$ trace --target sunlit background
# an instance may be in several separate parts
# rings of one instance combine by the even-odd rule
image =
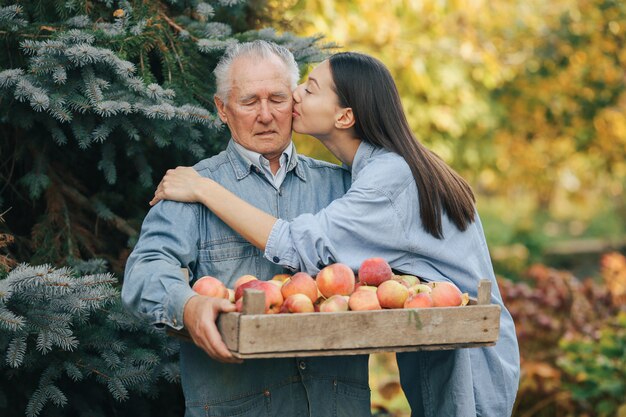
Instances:
[[[600,258],[605,252],[626,247],[626,205],[624,194],[626,175],[626,103],[625,86],[626,50],[626,7],[623,2],[598,0],[583,1],[439,0],[307,0],[289,2],[288,10],[283,16],[286,28],[303,35],[321,34],[339,50],[353,50],[371,54],[386,63],[396,80],[411,127],[423,143],[446,160],[473,185],[497,274],[519,283],[534,278],[532,264],[565,269],[582,279],[602,275],[621,276],[619,294],[624,292],[625,271],[605,259],[605,269],[600,272]],[[516,416],[618,415],[610,393],[624,394],[624,382],[616,383],[613,371],[581,365],[574,373],[579,382],[594,378],[589,373],[605,381],[572,394],[560,385],[561,371],[552,363],[562,359],[558,339],[539,342],[520,337],[525,359]],[[409,416],[406,400],[398,388],[395,362],[390,355],[372,356],[373,401],[398,416]],[[520,313],[528,308],[511,301],[521,333],[527,335],[524,321],[534,314],[538,314],[555,329],[564,305],[574,301],[561,299],[558,309],[545,308],[555,300],[533,301],[540,313]],[[607,396],[604,405],[584,411],[567,410],[567,400],[576,397]],[[296,136],[298,148],[314,156],[334,161],[332,155],[313,138]],[[567,279],[553,271],[547,287]],[[610,349],[622,346],[610,336],[606,342]],[[534,288],[540,297],[549,291]],[[567,349],[581,349],[575,342]],[[520,297],[533,298],[528,292]]]
[[[626,62],[626,12],[621,1],[529,1],[353,0],[347,1],[305,0],[285,2],[284,27],[303,35],[322,34],[326,41],[335,43],[339,50],[354,50],[372,54],[387,65],[395,77],[411,126],[422,142],[436,152],[471,182],[478,196],[478,204],[497,266],[504,272],[518,274],[529,264],[549,256],[569,267],[589,271],[585,256],[576,263],[559,256],[570,252],[588,256],[612,245],[625,246],[626,209],[624,187],[626,175],[626,105],[624,69]],[[332,156],[314,139],[297,137],[297,146],[307,153],[332,160]]]

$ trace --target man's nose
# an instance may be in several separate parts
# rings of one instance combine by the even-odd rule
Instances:
[[[294,102],[299,103],[301,102],[301,93],[300,91],[303,85],[304,84],[300,84],[294,89],[292,94]]]
[[[259,114],[259,118],[262,123],[268,123],[273,119],[269,103],[265,100],[262,100],[260,104]]]

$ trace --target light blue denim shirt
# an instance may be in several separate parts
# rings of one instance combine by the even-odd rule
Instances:
[[[182,385],[186,404],[186,416],[239,416],[243,417],[330,416],[370,416],[370,393],[368,385],[368,356],[356,356],[247,360],[242,364],[224,364],[213,360],[192,343],[181,342],[180,364]],[[162,201],[150,210],[144,221],[139,239],[127,262],[122,292],[122,300],[127,309],[157,325],[180,329],[183,325],[183,307],[194,293],[180,271],[181,266],[189,269],[192,281],[204,275],[216,276],[231,288],[237,278],[245,274],[252,274],[265,281],[276,274],[286,272],[284,268],[264,259],[262,252],[250,244],[202,205]],[[314,213],[345,193],[350,184],[349,172],[338,166],[294,154],[287,167],[287,175],[278,190],[271,185],[265,176],[235,149],[232,140],[226,150],[218,155],[200,162],[194,167],[202,176],[212,178],[240,197],[272,215],[289,220],[303,213]]]
[[[519,382],[519,351],[512,317],[504,306],[496,281],[479,216],[465,231],[460,231],[447,217],[443,217],[443,239],[436,239],[423,229],[419,214],[418,192],[410,168],[399,155],[362,142],[353,161],[351,188],[343,197],[334,201],[326,208],[314,214],[304,214],[292,220],[278,220],[271,231],[265,251],[266,258],[286,266],[316,274],[322,266],[335,262],[342,262],[357,271],[363,260],[372,257],[383,257],[396,272],[416,275],[426,281],[447,280],[454,282],[462,291],[476,297],[479,279],[490,279],[492,283],[491,302],[501,306],[500,335],[496,346],[449,351],[404,353],[397,355],[402,384],[413,411],[413,415],[430,417],[445,416],[463,417],[468,416],[506,417],[511,414]]]

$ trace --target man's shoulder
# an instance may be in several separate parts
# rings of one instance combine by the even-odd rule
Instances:
[[[202,160],[196,163],[193,167],[201,176],[207,177],[224,167],[229,161],[228,151],[224,150],[218,154]]]
[[[312,158],[304,155],[299,154],[297,155],[299,163],[303,164],[304,167],[317,170],[317,169],[322,170],[336,170],[340,172],[349,172],[344,168],[336,164],[325,161]]]

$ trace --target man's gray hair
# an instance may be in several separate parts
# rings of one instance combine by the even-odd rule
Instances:
[[[289,78],[290,86],[292,90],[296,88],[299,80],[299,69],[293,54],[286,48],[274,43],[262,40],[256,40],[254,41],[235,44],[228,47],[213,71],[216,78],[216,91],[215,95],[221,99],[226,104],[232,87],[231,72],[231,68],[234,61],[239,58],[246,57],[256,58],[260,60],[270,58],[272,55],[278,57],[286,66],[288,73],[286,74]]]

